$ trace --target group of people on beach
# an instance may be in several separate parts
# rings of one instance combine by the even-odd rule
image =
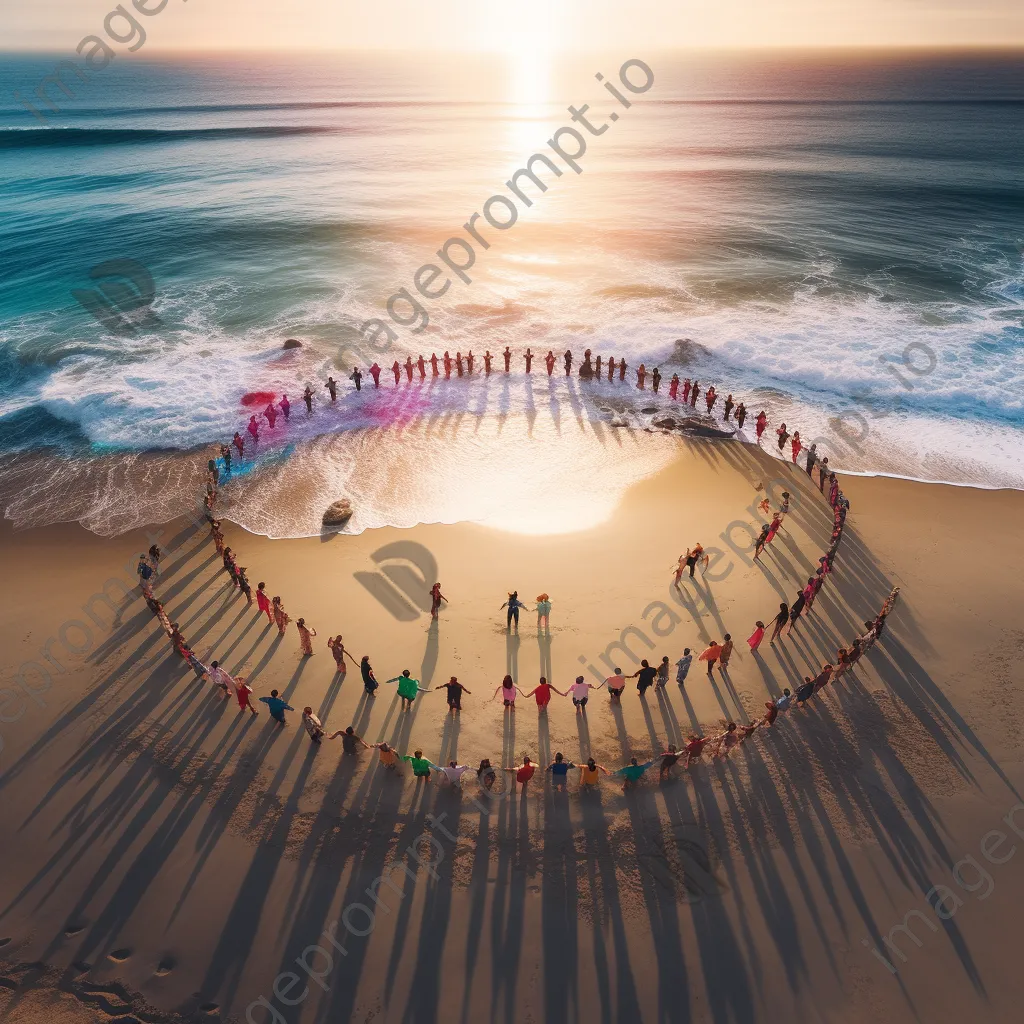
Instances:
[[[765,715],[748,725],[724,720],[719,734],[689,736],[681,751],[671,744],[653,759],[610,770],[591,759],[578,766],[557,753],[548,768],[556,785],[564,785],[567,772],[579,767],[581,787],[595,786],[601,774],[621,776],[626,786],[636,782],[657,762],[663,779],[680,760],[686,767],[704,756],[723,757],[757,729],[773,725],[779,713],[803,705],[822,687],[843,677],[883,633],[886,618],[899,596],[895,587],[875,619],[865,622],[865,632],[837,651],[835,661],[824,664],[817,675],[765,704]],[[768,632],[770,644],[782,641],[810,611],[832,569],[850,506],[834,474],[812,444],[806,451],[804,469],[812,479],[816,468],[818,487],[834,512],[830,547],[791,604],[783,602],[769,626],[759,619],[747,643],[754,657]],[[648,689],[667,687],[672,662],[667,654],[655,666],[643,659],[638,670],[627,676],[616,666],[612,675],[596,685],[579,676],[563,691],[544,677],[527,693],[507,674],[495,689],[490,701],[501,699],[508,712],[514,712],[516,697],[534,698],[539,712],[546,712],[553,694],[571,698],[578,714],[585,714],[591,691],[607,688],[611,702],[620,702],[628,679],[637,679],[637,691],[643,700]],[[217,661],[202,663],[153,593],[153,582],[159,574],[161,553],[156,544],[139,559],[138,573],[144,597],[174,646],[199,677],[208,679],[228,697],[235,696],[241,712],[259,713],[251,701],[253,690],[244,676],[231,676]],[[269,597],[262,581],[253,594],[246,572],[225,540],[214,511],[221,477],[217,461],[209,460],[206,488],[206,517],[212,539],[232,585],[245,596],[283,637],[291,620],[279,596]],[[342,739],[344,753],[355,754],[361,748],[376,749],[386,769],[410,762],[415,776],[425,778],[433,772],[455,785],[470,768],[452,761],[446,766],[434,765],[418,751],[401,755],[386,743],[368,744],[349,727],[326,737]],[[461,713],[463,695],[472,692],[455,677],[436,687],[425,687],[406,670],[384,682],[396,685],[402,710],[410,710],[420,693],[445,690],[450,715]],[[758,506],[767,519],[756,541],[753,556],[757,561],[782,529],[790,508],[790,493],[786,490],[776,511],[767,497]],[[339,635],[326,641],[341,675],[347,671],[346,659],[358,667],[366,695],[374,698],[379,685],[368,654],[357,662]],[[725,676],[734,650],[731,634],[726,633],[721,643],[713,639],[696,659],[706,664],[709,680],[716,668]],[[680,555],[672,571],[678,587],[687,573],[692,580],[698,567],[706,573],[710,557],[699,542]],[[669,396],[696,407],[700,383],[672,375]],[[506,630],[518,629],[520,612],[531,610],[513,589],[499,608],[506,612]],[[276,722],[286,724],[285,713],[294,710],[276,689],[260,699]],[[785,422],[776,430],[780,454],[789,440],[793,463],[804,450],[797,430],[790,435]],[[433,375],[463,372],[460,352],[453,362],[447,354],[429,359]],[[527,756],[522,764],[502,767],[525,788],[539,766]],[[300,617],[295,622],[303,657],[312,656],[316,631]],[[302,710],[302,722],[314,742],[321,743],[326,731],[310,706]],[[538,628],[549,629],[551,595],[540,593],[535,604]],[[725,421],[732,417],[742,429],[747,410],[729,394],[723,403]],[[583,378],[602,374],[602,361],[587,350],[578,371]],[[677,684],[684,686],[694,658],[689,647],[675,663]],[[490,789],[498,775],[486,758],[476,771],[481,783]],[[436,619],[446,600],[437,581],[431,589],[431,617]],[[758,443],[770,422],[762,409],[754,424]],[[608,359],[609,375],[617,368],[622,380],[626,371],[625,360]],[[713,385],[703,394],[709,415],[718,397]],[[410,381],[414,364],[425,377],[424,359],[404,365]],[[638,387],[645,386],[646,370],[642,363],[636,370]],[[230,445],[221,449],[225,471],[230,472]],[[308,411],[312,412],[313,392],[308,385],[303,396]],[[338,383],[329,377],[325,386],[335,401]],[[572,372],[572,352],[563,355],[566,376]],[[286,419],[291,411],[286,395],[278,406]],[[237,432],[233,444],[240,457],[245,445]],[[251,418],[249,430],[255,444],[260,429]],[[657,368],[651,376],[655,393],[662,382]],[[264,414],[273,428],[275,415],[270,405]],[[474,356],[466,356],[466,372],[473,373]],[[552,373],[555,358],[550,352],[544,362]],[[508,373],[512,353],[506,348],[503,359]],[[379,383],[379,366],[370,369],[376,387]],[[484,357],[484,373],[491,372],[489,351]],[[392,368],[398,384],[400,367],[397,361]],[[533,353],[526,354],[528,373]]]
[[[429,377],[450,380],[454,371],[457,378],[472,376],[480,367],[485,376],[491,374],[494,357],[488,350],[479,358],[470,349],[465,356],[458,350],[453,358],[447,350],[440,357],[434,352],[429,358],[408,356],[403,364],[396,358],[390,368],[396,387],[403,382],[424,381]],[[248,440],[237,430],[229,443],[218,445],[225,475],[231,475],[233,460],[244,461],[246,449],[255,450],[265,425],[273,432],[279,419],[289,421],[292,405],[286,393],[278,400],[271,399],[261,412],[251,414],[248,423],[243,429],[249,436]],[[673,373],[667,388],[669,399],[697,411],[700,398],[708,416],[712,418],[720,395],[713,383],[702,389],[701,381]],[[628,368],[625,358],[603,357],[586,350],[576,369],[580,379],[625,382]],[[784,421],[777,430],[779,452],[785,459],[788,440],[791,460],[795,465],[803,452],[808,476],[815,465],[827,471],[828,458],[818,459],[816,443],[805,449],[798,430],[790,434]],[[321,389],[327,392],[331,404],[337,401],[340,384],[330,374],[317,390],[308,382],[300,394],[308,415],[312,414]],[[722,421],[742,430],[749,412],[743,401],[736,402],[731,392],[722,401]],[[646,390],[649,377],[652,392],[660,394],[664,377],[657,366],[650,372],[642,361],[634,370],[637,389]],[[756,416],[755,427],[757,444],[762,444],[762,437],[770,423],[766,412],[763,408]],[[381,376],[385,371],[375,362],[367,369],[375,389],[381,387]],[[561,355],[565,376],[572,376],[575,357],[570,349]],[[510,373],[515,354],[507,345],[501,355],[505,373]],[[543,361],[549,377],[553,376],[558,358],[550,349]],[[531,374],[535,355],[529,346],[521,356],[527,374]],[[357,391],[361,391],[364,372],[355,366],[349,377]],[[212,490],[207,488],[207,509],[213,511]]]

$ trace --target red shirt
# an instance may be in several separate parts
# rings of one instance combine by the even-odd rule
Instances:
[[[537,766],[530,762],[530,764],[521,766],[516,773],[516,780],[521,783],[526,783],[532,778]]]
[[[685,751],[692,756],[697,756],[701,754],[704,746],[707,743],[706,738],[695,738],[686,744]]]
[[[537,705],[540,707],[546,706],[551,700],[551,687],[549,683],[539,684],[534,693]]]

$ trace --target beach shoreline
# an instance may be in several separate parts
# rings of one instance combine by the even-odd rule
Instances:
[[[752,659],[743,641],[827,546],[833,514],[804,473],[743,444],[676,439],[671,463],[627,489],[606,520],[584,531],[545,536],[465,523],[276,542],[226,526],[240,563],[318,630],[314,658],[302,660],[291,628],[282,643],[226,583],[211,544],[177,520],[155,539],[169,550],[156,591],[202,658],[210,650],[263,694],[278,686],[296,709],[310,703],[331,732],[352,722],[368,741],[389,737],[438,761],[591,756],[612,768],[693,731],[757,717],[764,702],[854,635],[895,584],[903,589],[887,631],[851,678],[756,734],[726,760],[695,767],[662,787],[649,777],[630,794],[606,780],[599,796],[559,795],[537,776],[527,797],[503,798],[484,815],[473,784],[464,793],[383,772],[372,753],[342,758],[336,742],[314,749],[294,713],[283,730],[240,714],[175,656],[135,591],[109,630],[116,609],[138,553],[153,542],[144,530],[101,539],[74,525],[0,532],[0,547],[19,596],[1,624],[0,795],[8,822],[0,929],[15,1020],[31,1020],[46,992],[80,1012],[84,985],[120,985],[166,1016],[256,1020],[340,1019],[499,1015],[510,1022],[602,1013],[656,1020],[668,1004],[692,1020],[716,1021],[728,1005],[742,1021],[774,1020],[816,1006],[828,1021],[904,1019],[906,996],[928,1020],[960,1020],[987,1000],[990,1019],[1011,1021],[1021,992],[1008,963],[1016,866],[992,870],[1000,903],[967,895],[953,935],[922,928],[895,977],[870,953],[921,899],[921,882],[948,880],[952,863],[1009,812],[1023,786],[1024,703],[1019,688],[1021,561],[1012,542],[1024,494],[843,476],[852,508],[834,573],[798,636]],[[560,687],[613,661],[699,649],[727,631],[738,644],[729,679],[708,681],[702,664],[642,705],[631,682],[616,714],[602,691],[594,692],[584,721],[562,697],[543,715],[523,697],[514,716],[488,700],[505,670],[531,688],[544,667]],[[325,638],[340,631],[356,657],[369,652],[381,681],[406,668],[435,687],[454,673],[472,690],[455,722],[438,693],[423,694],[403,721],[391,686],[367,702],[354,667],[338,678]],[[398,861],[414,869],[366,937],[339,954],[323,936]],[[786,528],[760,570],[744,558],[760,483],[795,497]],[[412,568],[426,550],[450,601],[434,630],[388,559]],[[275,996],[274,983],[312,943],[334,953],[332,968],[292,1007]],[[506,633],[501,601],[516,586],[532,607],[535,591],[553,595],[550,638],[525,614],[517,635]],[[698,541],[720,550],[703,580],[672,593],[674,549]],[[978,581],[956,557],[975,533],[994,551]],[[442,813],[455,842],[428,827]],[[427,865],[402,856],[417,841]],[[639,451],[661,439],[640,434]]]

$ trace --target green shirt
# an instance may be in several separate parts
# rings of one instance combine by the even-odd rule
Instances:
[[[410,700],[415,698],[419,690],[419,681],[405,676],[401,676],[398,682],[398,692],[399,696]]]
[[[629,781],[638,781],[646,771],[655,763],[651,761],[644,764],[632,765],[627,765],[617,770],[615,774],[623,775]]]
[[[418,758],[412,755],[404,755],[402,759],[403,761],[411,763],[415,774],[428,775],[431,767],[435,767],[432,762],[425,758]]]

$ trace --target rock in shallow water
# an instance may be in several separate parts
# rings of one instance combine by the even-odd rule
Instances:
[[[286,339],[283,345],[283,349],[287,350],[301,348],[302,344],[300,340],[294,339]]]
[[[341,499],[329,506],[327,510],[324,512],[322,522],[325,527],[331,527],[344,525],[351,517],[353,513],[352,505],[348,499]]]

